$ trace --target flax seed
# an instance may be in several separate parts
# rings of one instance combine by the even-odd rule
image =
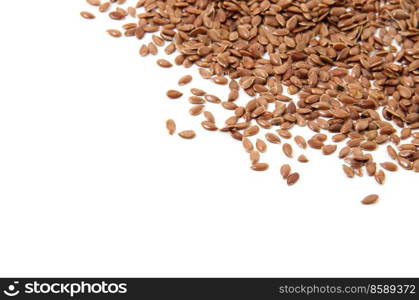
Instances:
[[[178,133],[179,136],[184,139],[191,139],[195,138],[196,134],[193,130],[184,130],[186,131],[182,131]]]
[[[185,85],[191,82],[193,78],[192,77],[191,75],[187,75],[183,76],[179,79],[178,84],[181,86]]]
[[[166,94],[169,98],[173,99],[177,99],[181,97],[182,97],[183,94],[180,92],[176,90],[169,90],[169,92],[168,90]]]
[[[166,122],[166,127],[169,134],[172,135],[176,132],[176,126],[175,122],[171,119],[168,119]]]
[[[290,186],[294,185],[299,179],[300,177],[299,173],[298,173],[294,172],[296,173],[291,173],[287,178],[287,184]]]
[[[373,194],[366,196],[362,201],[361,200],[362,204],[368,205],[373,204],[377,202],[379,198],[379,196],[375,194]]]

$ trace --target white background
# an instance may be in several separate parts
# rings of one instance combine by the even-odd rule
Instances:
[[[272,164],[268,172],[258,173],[250,170],[248,157],[241,145],[226,134],[206,132],[199,126],[203,116],[193,117],[188,114],[190,104],[186,101],[190,87],[200,87],[221,97],[227,96],[227,87],[218,87],[198,77],[196,69],[173,68],[168,70],[157,67],[155,57],[141,58],[137,53],[142,42],[133,38],[113,39],[104,32],[109,28],[119,28],[123,23],[108,20],[104,14],[94,20],[81,19],[80,10],[96,11],[82,1],[45,1],[3,1],[1,18],[0,77],[0,272],[0,276],[419,276],[418,247],[418,175],[404,170],[388,176],[385,186],[380,186],[370,177],[347,179],[336,156],[326,158],[316,151],[304,151],[311,161],[307,165],[285,158],[279,145],[271,145],[262,160]],[[196,140],[185,140],[166,134],[165,121],[172,117],[181,129],[196,129]],[[176,88],[179,77],[186,74],[194,75],[193,83],[182,88],[185,98],[170,101],[164,96],[167,89]],[[294,187],[287,187],[279,174],[280,165],[288,161],[301,175],[301,179]],[[359,204],[362,197],[376,192],[382,196],[377,205],[367,206]],[[213,104],[208,104],[220,124],[228,115]],[[384,154],[377,156],[377,162],[390,159]],[[305,136],[312,135],[308,131],[295,129]]]

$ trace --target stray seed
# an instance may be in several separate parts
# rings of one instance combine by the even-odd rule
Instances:
[[[91,5],[96,6],[100,6],[101,2],[100,4],[100,0],[87,0],[85,1]]]
[[[195,138],[196,134],[193,130],[184,130],[186,131],[182,131],[178,133],[179,136],[185,139],[191,139]]]
[[[287,157],[292,158],[293,152],[292,146],[290,144],[286,143],[285,143],[282,148],[282,149],[284,153]]]
[[[370,176],[374,176],[376,173],[377,164],[373,162],[368,162],[366,165],[367,174]]]
[[[206,106],[201,104],[199,105],[193,106],[189,111],[189,112],[192,116],[196,116],[202,113],[202,112],[205,107]]]
[[[342,168],[345,174],[348,178],[353,178],[355,174],[353,168],[350,167],[346,165],[342,165]]]
[[[120,35],[122,35],[120,31],[115,29],[111,29],[107,30],[107,33],[111,36],[117,38],[122,36]]]
[[[158,58],[157,63],[160,67],[167,68],[168,68],[172,67],[172,63],[171,63],[168,61],[164,59],[159,59]]]
[[[375,203],[379,198],[379,196],[375,194],[373,194],[366,196],[362,201],[361,200],[362,204],[369,205]]]
[[[280,173],[284,180],[285,179],[289,176],[289,175],[291,171],[291,166],[289,164],[285,164],[283,165],[282,165],[280,169]]]
[[[169,98],[174,99],[180,98],[180,97],[184,94],[176,90],[168,90],[170,91],[166,91],[168,92],[166,93]]]
[[[395,164],[391,162],[385,162],[380,164],[385,170],[389,171],[394,172],[398,170],[398,166]]]
[[[266,140],[271,143],[276,144],[277,144],[281,143],[281,139],[276,135],[272,133],[266,133],[265,136]]]
[[[335,152],[337,148],[337,146],[335,145],[331,145],[331,144],[329,145],[325,145],[322,147],[322,151],[324,155],[329,155]]]
[[[294,137],[294,140],[295,142],[300,148],[305,149],[307,148],[307,144],[305,139],[302,136],[298,135]]]
[[[303,154],[302,154],[298,157],[298,161],[303,163],[307,163],[309,161],[305,155]]]
[[[269,167],[270,166],[266,163],[254,163],[251,167],[252,170],[257,171],[264,171],[268,169]]]
[[[299,173],[296,172],[291,174],[287,177],[287,183],[289,186],[293,185],[298,181],[300,176]]]
[[[252,163],[253,164],[257,163],[259,161],[260,157],[260,155],[258,151],[251,151],[249,156],[250,160]]]
[[[205,120],[201,122],[201,126],[205,129],[209,131],[214,131],[218,130],[217,126],[213,123],[206,120]]]
[[[378,183],[382,185],[383,183],[384,185],[385,179],[385,173],[381,170],[380,170],[374,175],[376,176],[374,176],[377,182]]]
[[[166,122],[166,127],[169,134],[172,135],[175,133],[176,129],[176,125],[174,121],[175,120],[169,119]]]
[[[88,19],[94,19],[95,17],[96,16],[91,13],[86,11],[82,11],[80,14],[83,18]]]
[[[179,85],[182,86],[187,84],[191,82],[193,78],[192,77],[191,75],[186,75],[182,77],[181,77],[178,82]]]
[[[206,95],[206,92],[200,89],[194,88],[192,88],[191,91],[192,94],[196,96],[202,96]]]
[[[242,144],[245,150],[246,151],[250,153],[252,150],[253,152],[253,145],[249,138],[243,137],[242,142]]]
[[[258,151],[262,153],[266,152],[267,148],[267,147],[266,143],[262,140],[261,139],[257,139],[256,142],[256,147]]]

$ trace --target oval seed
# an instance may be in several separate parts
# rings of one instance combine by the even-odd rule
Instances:
[[[386,162],[379,164],[386,170],[393,172],[398,170],[398,166],[395,164],[391,162]]]
[[[298,157],[298,161],[303,163],[307,163],[309,161],[307,157],[303,154],[302,154]]]
[[[281,143],[281,139],[276,135],[272,133],[266,133],[265,136],[266,140],[271,143],[276,144],[277,144]]]
[[[86,0],[87,3],[94,6],[99,6],[101,5],[100,0]]]
[[[213,123],[206,120],[205,120],[201,122],[201,126],[205,129],[209,131],[214,131],[218,130],[217,126]]]
[[[163,68],[168,68],[172,67],[172,63],[171,63],[168,61],[164,59],[158,59],[157,62],[158,65]]]
[[[322,148],[322,153],[325,155],[329,155],[335,152],[337,148],[337,146],[335,145],[324,145]]]
[[[294,140],[295,142],[300,148],[305,149],[307,148],[307,144],[305,139],[302,136],[298,135],[294,137]]]
[[[362,201],[361,200],[362,204],[369,205],[375,203],[379,198],[379,196],[375,194],[373,194],[366,196]]]
[[[179,131],[178,135],[183,138],[186,139],[191,139],[195,138],[196,134],[193,130],[185,130],[180,132]]]
[[[192,77],[191,75],[187,75],[183,76],[179,79],[178,84],[181,86],[185,85],[191,82],[193,78]]]
[[[175,120],[169,119],[166,122],[166,127],[169,134],[172,135],[175,133],[176,129],[176,125],[174,121]]]
[[[251,168],[252,170],[257,171],[264,171],[268,169],[269,167],[270,166],[266,163],[256,163],[251,166]]]
[[[261,139],[257,139],[256,142],[256,147],[258,151],[262,153],[266,152],[267,148],[267,147],[266,143],[262,140]]]
[[[282,165],[280,169],[280,173],[284,180],[285,179],[289,176],[289,175],[291,171],[291,166],[289,164],[285,164],[283,165]]]
[[[292,146],[290,144],[286,143],[285,143],[282,148],[282,149],[284,153],[287,157],[292,158],[293,152]]]
[[[260,155],[258,151],[251,151],[249,155],[250,160],[252,163],[253,164],[257,163],[259,161],[260,157]]]
[[[350,167],[346,165],[342,165],[342,168],[345,174],[348,178],[353,178],[355,174],[353,168]]]
[[[107,30],[107,33],[111,36],[117,38],[122,36],[120,35],[122,35],[120,31],[115,29],[111,29]]]
[[[287,177],[287,183],[289,186],[293,185],[298,181],[300,176],[299,173],[296,172],[291,174]]]
[[[174,99],[180,98],[180,97],[184,94],[176,90],[168,90],[170,91],[166,91],[168,92],[166,93],[169,98]]]
[[[385,173],[381,170],[379,170],[375,175],[375,177],[374,175],[376,181],[378,182],[376,183],[382,184],[380,185],[384,184],[385,180]]]
[[[95,15],[91,13],[86,11],[82,11],[80,14],[83,18],[88,19],[94,19],[95,17]]]
[[[197,105],[192,107],[189,111],[189,112],[192,116],[196,116],[202,113],[202,112],[205,107],[205,106],[201,104],[202,105]]]
[[[242,142],[243,147],[245,150],[246,151],[250,153],[252,150],[253,152],[253,145],[251,141],[247,137],[243,137]]]

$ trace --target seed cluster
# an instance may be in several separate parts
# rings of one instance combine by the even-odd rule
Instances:
[[[308,127],[315,134],[307,140],[301,136],[294,136],[294,143],[301,149],[316,148],[325,155],[337,154],[344,162],[342,169],[348,177],[363,176],[364,170],[380,184],[385,182],[385,171],[394,172],[401,168],[419,173],[419,2],[411,0],[249,0],[138,0],[133,6],[121,7],[127,0],[114,0],[102,3],[98,0],[86,0],[113,20],[125,20],[130,17],[136,20],[124,24],[121,31],[112,28],[107,32],[114,37],[127,36],[141,40],[148,34],[152,35],[152,42],[139,47],[140,56],[156,55],[160,46],[166,54],[177,53],[173,63],[187,67],[198,66],[200,76],[220,85],[228,85],[230,92],[222,99],[194,87],[188,100],[193,106],[189,113],[194,116],[204,113],[205,120],[201,124],[204,129],[229,133],[235,139],[240,140],[250,157],[251,169],[258,171],[268,170],[269,165],[258,160],[268,147],[264,140],[257,139],[255,148],[249,137],[259,136],[262,131],[271,130],[263,135],[269,144],[280,144],[282,139],[291,139],[293,126]],[[232,112],[232,116],[217,126],[213,115],[205,109],[206,103],[215,103]],[[393,161],[375,163],[372,153],[381,145],[386,145],[389,156]],[[291,173],[290,165],[284,165],[280,170],[289,185],[296,183],[300,177],[298,173]],[[242,106],[238,104],[240,89],[253,98]],[[283,143],[282,150],[287,157],[293,158],[293,148],[290,143]],[[172,62],[160,58],[156,63],[163,68],[172,68]],[[169,90],[166,95],[173,100],[184,95],[176,90]],[[195,132],[187,130],[178,134],[184,138],[195,138]],[[187,85],[193,78],[188,75],[179,79],[178,85]],[[169,133],[173,134],[175,130],[174,122],[170,120],[168,124]],[[96,18],[92,13],[84,11],[81,16],[88,19]],[[374,203],[378,198],[374,196],[362,201],[366,204]],[[304,163],[309,161],[302,153],[297,160]],[[328,137],[324,132],[332,134],[332,143],[326,143]],[[345,142],[345,146],[338,151],[337,144]],[[284,94],[284,88],[290,96],[295,95],[296,101]]]

